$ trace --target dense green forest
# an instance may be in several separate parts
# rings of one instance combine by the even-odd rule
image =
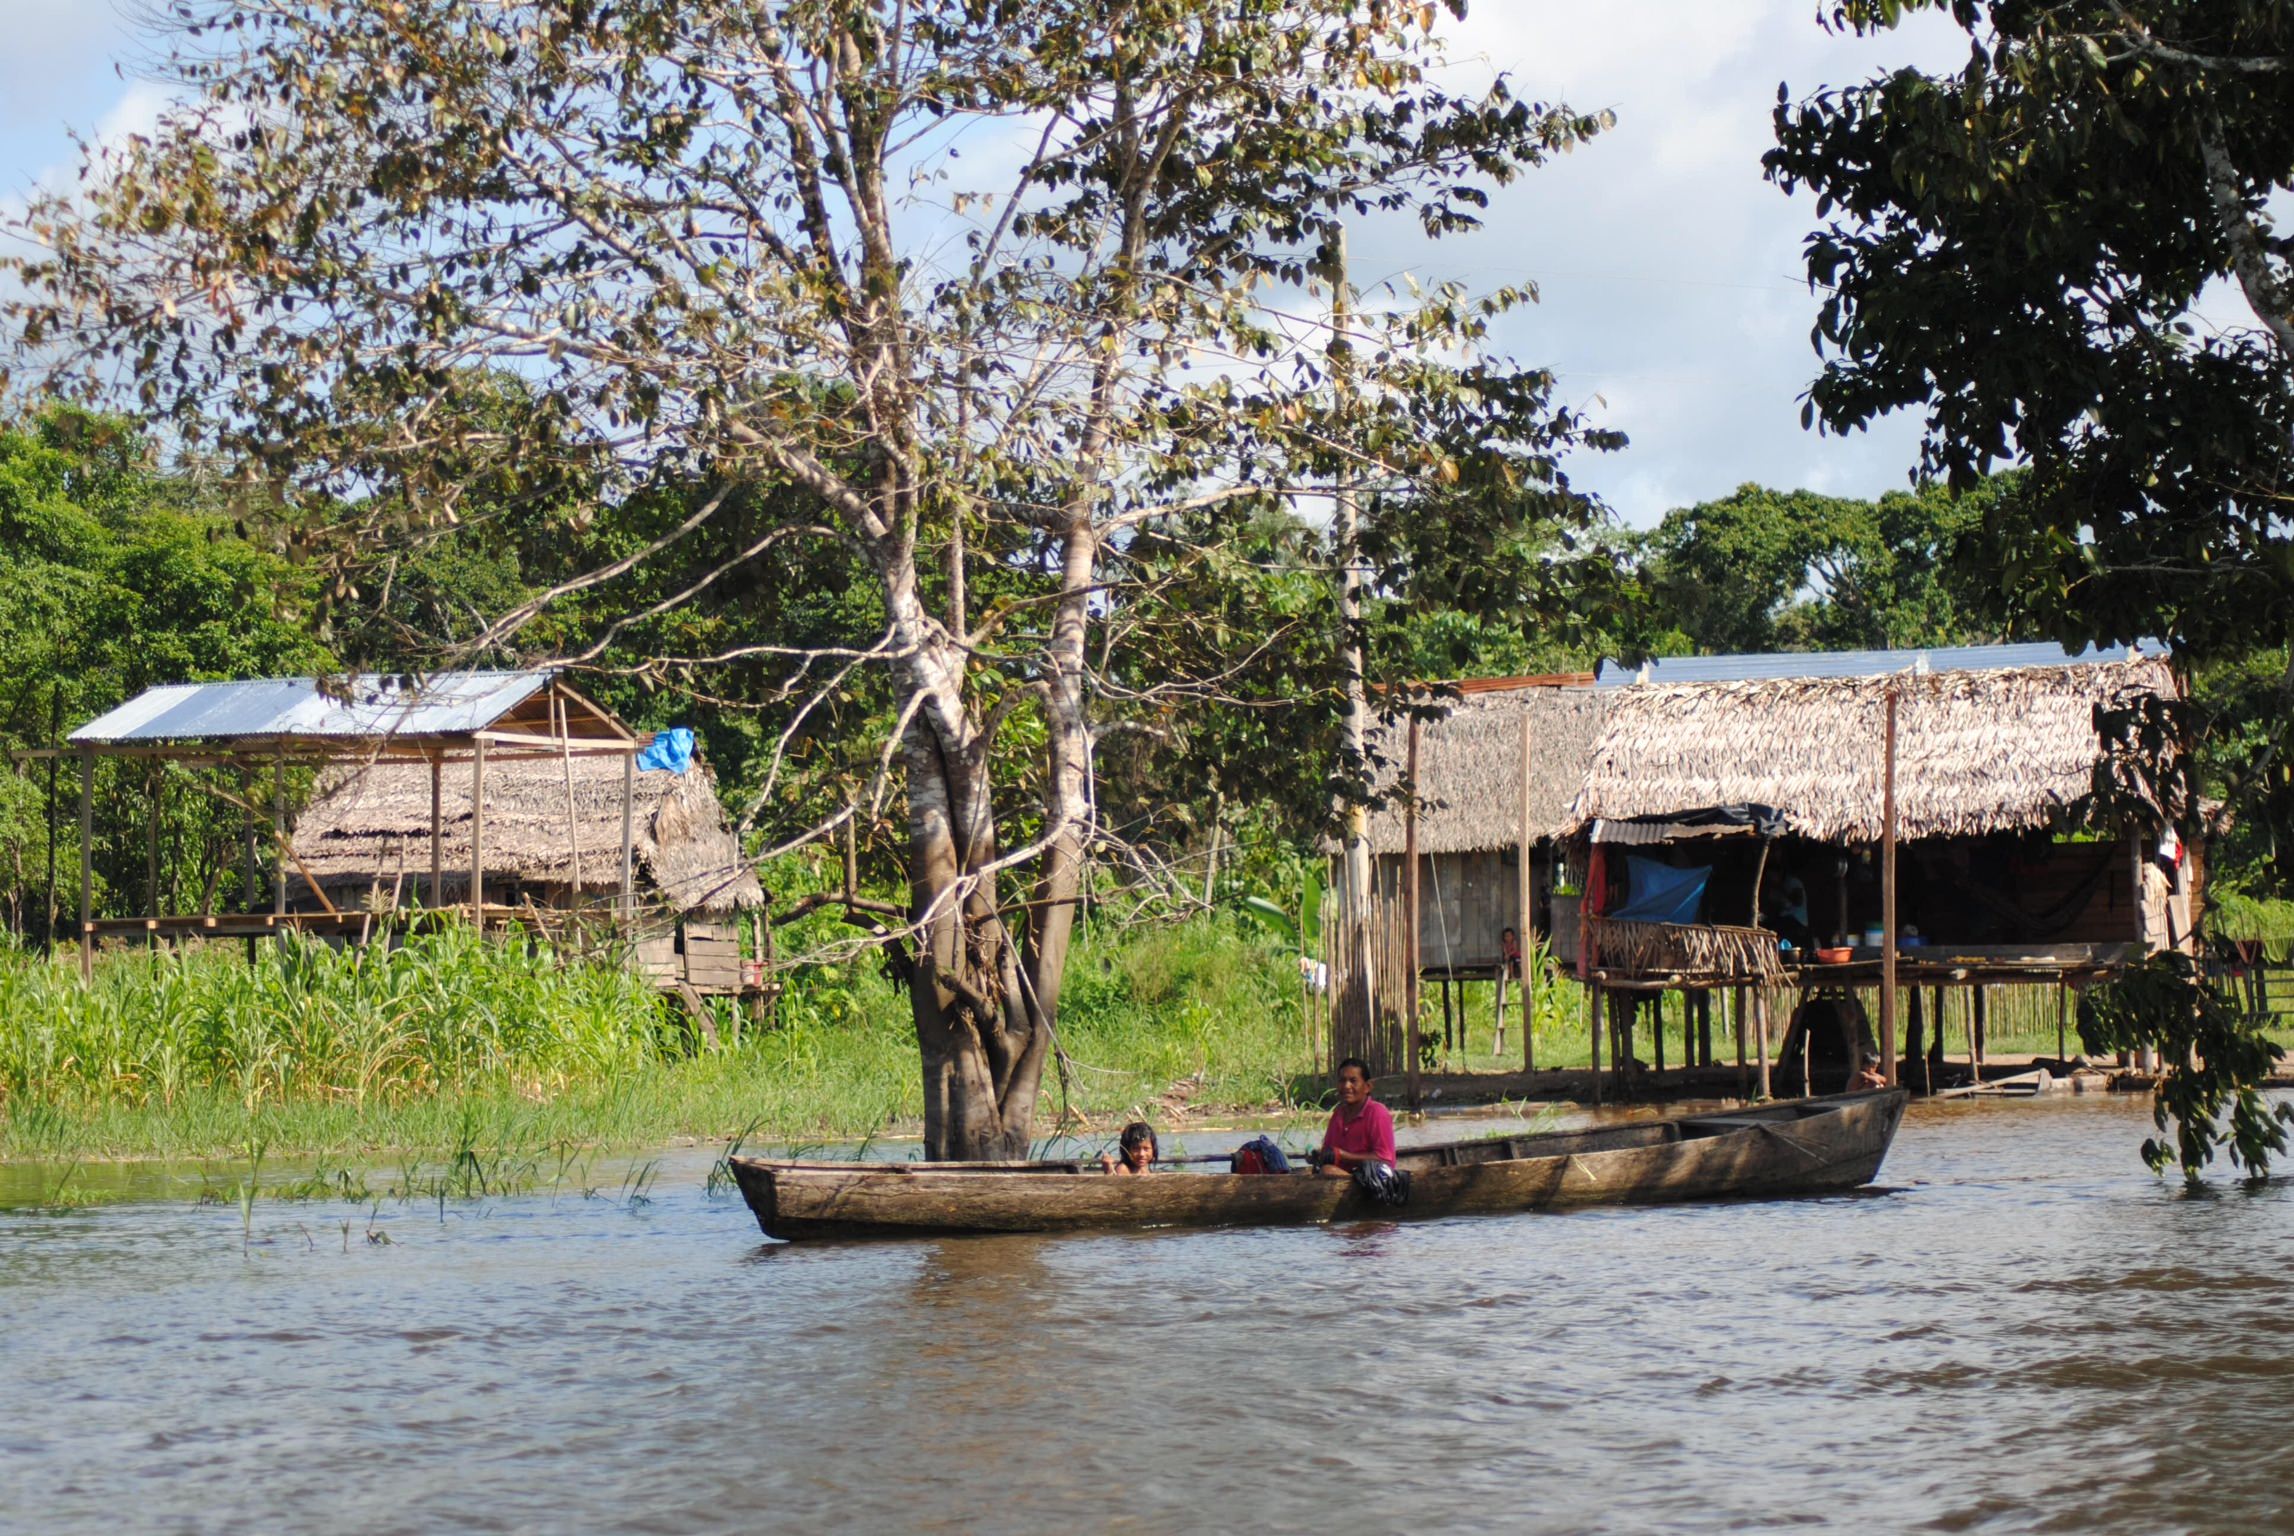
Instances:
[[[892,719],[865,671],[816,704],[784,653],[867,647],[883,622],[864,574],[809,546],[735,559],[784,508],[720,517],[696,547],[581,591],[550,595],[684,517],[685,503],[668,495],[626,506],[609,523],[581,488],[504,497],[443,532],[324,573],[307,557],[293,508],[248,504],[232,483],[174,463],[129,422],[53,407],[17,410],[0,431],[0,729],[9,748],[38,746],[149,685],[193,679],[570,661],[585,689],[640,727],[694,726],[755,850],[793,839],[867,786]],[[1606,524],[1575,579],[1597,589],[1558,624],[1523,598],[1539,549],[1494,547],[1478,556],[1484,586],[1445,603],[1437,593],[1380,591],[1369,615],[1379,676],[1450,678],[1589,668],[1605,657],[1956,644],[2018,638],[2013,606],[1980,548],[1986,508],[2015,489],[2010,475],[1956,497],[1934,486],[1865,501],[1747,485],[1637,531]],[[1333,577],[1326,539],[1303,521],[1267,516],[1240,531],[1210,576],[1141,584],[1155,595],[1138,622],[1157,631],[1128,669],[1142,683],[1161,668],[1200,673],[1210,653],[1246,656],[1212,696],[1105,698],[1099,798],[1112,827],[1173,870],[1199,870],[1217,822],[1229,895],[1284,890],[1326,823],[1338,740]],[[44,934],[52,831],[69,906],[77,789],[51,760],[28,760],[0,779],[0,895],[11,931],[30,941]],[[168,900],[242,901],[233,787],[179,772],[163,826],[162,892]],[[2229,792],[2281,684],[2282,657],[2264,652],[2203,676],[2216,793]],[[114,760],[100,766],[97,827],[99,908],[144,899],[147,769]],[[2252,893],[2270,889],[2261,849],[2233,817],[2215,878]],[[858,845],[870,888],[896,891],[898,853],[886,823],[862,826]],[[813,887],[817,849],[768,871],[778,889]],[[664,607],[699,574],[730,564],[701,599]],[[1144,535],[1127,555],[1145,569],[1163,556]],[[532,621],[502,638],[500,619],[538,605]],[[1144,875],[1137,865],[1102,872],[1111,886]]]

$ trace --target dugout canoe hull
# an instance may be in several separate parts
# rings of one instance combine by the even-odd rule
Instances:
[[[1398,1161],[1412,1176],[1411,1198],[1403,1207],[1379,1206],[1348,1181],[1303,1172],[1288,1176],[1164,1173],[1145,1178],[1113,1177],[1079,1163],[994,1164],[813,1162],[734,1157],[729,1166],[765,1234],[787,1240],[1118,1228],[1298,1224],[1351,1220],[1404,1220],[1620,1205],[1792,1196],[1854,1189],[1876,1178],[1906,1107],[1908,1093],[1892,1089],[1781,1102],[1741,1110],[1555,1132],[1403,1148]]]

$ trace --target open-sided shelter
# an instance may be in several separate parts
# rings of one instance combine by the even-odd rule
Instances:
[[[99,938],[107,934],[257,936],[295,929],[330,935],[364,935],[374,922],[368,902],[345,904],[345,862],[324,874],[302,855],[289,819],[289,772],[316,769],[322,784],[338,786],[375,773],[408,811],[389,857],[400,898],[425,897],[434,912],[454,904],[478,922],[516,920],[527,907],[523,871],[497,868],[504,832],[519,859],[529,859],[540,828],[539,784],[554,772],[568,857],[586,829],[595,870],[565,888],[595,887],[624,922],[635,914],[638,795],[634,759],[644,742],[549,671],[471,671],[180,684],[154,688],[74,731],[60,750],[81,762],[81,949],[84,969]],[[140,758],[220,775],[220,787],[243,807],[248,890],[269,889],[269,911],[216,912],[210,893],[195,913],[94,914],[89,842],[95,760],[101,757]],[[460,813],[449,841],[448,781]],[[519,776],[509,787],[495,782],[505,771]],[[449,886],[448,848],[457,866]]]
[[[1557,911],[1564,953],[1599,993],[1726,987],[1880,988],[1891,1022],[1896,983],[1976,988],[1990,982],[2084,982],[2156,947],[2188,947],[2196,914],[2193,872],[2160,816],[2099,810],[2095,774],[2105,755],[2097,714],[2176,693],[2166,661],[2138,650],[2067,655],[2057,647],[2007,646],[1941,652],[1709,658],[1605,675],[1603,720],[1571,818],[1583,921]]]

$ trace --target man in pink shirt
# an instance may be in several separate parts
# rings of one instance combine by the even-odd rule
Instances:
[[[1350,1177],[1354,1168],[1372,1161],[1392,1163],[1396,1155],[1393,1121],[1388,1109],[1370,1096],[1373,1081],[1364,1061],[1350,1057],[1338,1064],[1338,1087],[1340,1102],[1330,1118],[1322,1144],[1323,1157],[1320,1172],[1326,1176]]]

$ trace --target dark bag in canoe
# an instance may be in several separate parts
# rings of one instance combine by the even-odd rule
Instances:
[[[1292,1171],[1288,1158],[1270,1138],[1261,1136],[1237,1149],[1230,1159],[1230,1171],[1239,1174],[1287,1174]]]
[[[1409,1173],[1381,1160],[1371,1160],[1355,1165],[1351,1177],[1357,1187],[1379,1204],[1396,1207],[1405,1206],[1409,1197],[1411,1177]]]

